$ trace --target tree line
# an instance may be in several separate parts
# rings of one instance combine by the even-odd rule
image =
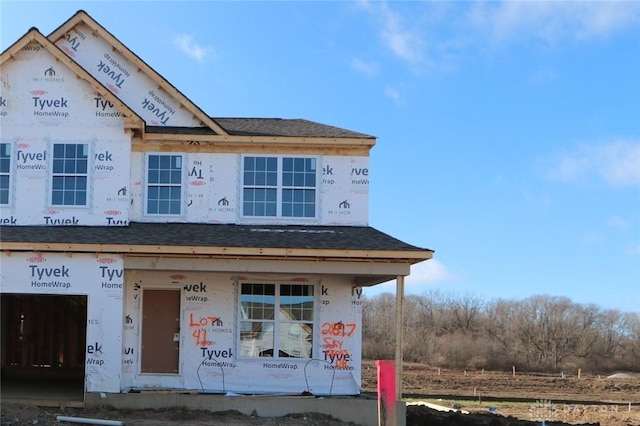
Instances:
[[[458,296],[437,291],[433,291],[422,295],[406,295],[404,302],[404,362],[417,362],[444,368],[510,370],[515,365],[519,370],[543,372],[575,371],[580,368],[586,371],[601,373],[620,371],[640,371],[640,315],[636,313],[625,313],[615,310],[574,303],[568,298],[543,295],[530,297],[522,300],[485,300],[473,295]],[[387,293],[365,299],[363,305],[363,359],[393,359],[395,352],[395,295]]]

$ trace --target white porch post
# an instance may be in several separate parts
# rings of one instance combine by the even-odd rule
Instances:
[[[396,281],[397,281],[396,294],[396,337],[395,360],[396,388],[396,400],[401,401],[403,392],[402,385],[402,371],[403,349],[403,320],[404,314],[403,310],[404,302],[404,276],[398,274]]]

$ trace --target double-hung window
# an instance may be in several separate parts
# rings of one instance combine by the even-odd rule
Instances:
[[[181,214],[182,208],[182,184],[183,180],[182,171],[182,155],[149,154],[147,158],[147,175],[146,198],[146,213],[152,215],[177,215]]]
[[[301,157],[266,157],[244,156],[243,161],[243,203],[242,212],[243,216],[260,217],[279,217],[316,218],[317,174],[317,158]]]
[[[11,151],[11,144],[7,143],[2,143],[0,146],[0,205],[5,205],[9,204],[10,195],[10,191]]]
[[[262,357],[283,358],[287,357],[302,358],[311,358],[313,345],[314,289],[314,285],[306,284],[246,283],[242,283],[240,299],[240,355],[247,357]]]
[[[55,206],[87,206],[88,182],[88,144],[53,144],[52,190],[51,204]]]

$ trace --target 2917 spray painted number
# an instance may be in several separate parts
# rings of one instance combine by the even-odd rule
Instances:
[[[342,321],[333,323],[331,322],[326,322],[322,324],[321,331],[322,335],[345,336],[352,336],[356,329],[357,325],[354,323],[344,323]]]

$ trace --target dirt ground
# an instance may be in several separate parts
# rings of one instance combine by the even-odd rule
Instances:
[[[547,425],[588,424],[606,426],[640,426],[640,377],[611,379],[585,374],[579,378],[575,375],[555,376],[550,375],[489,372],[439,370],[420,365],[405,365],[403,373],[404,398],[410,403],[426,400],[445,406],[470,411],[469,415],[436,412],[421,405],[407,405],[407,425],[477,425],[500,426],[539,425],[543,416]],[[297,425],[336,426],[346,424],[328,416],[309,414],[266,419],[233,412],[215,413],[178,409],[156,410],[112,410],[107,408],[67,409],[1,404],[1,425],[72,425],[78,423],[57,423],[57,416],[64,416],[119,420],[128,426],[192,426],[215,425],[242,426],[254,425],[291,426]],[[364,362],[363,367],[363,391],[374,393],[376,388],[376,371],[374,362]]]
[[[346,423],[322,415],[314,414],[290,416],[277,418],[262,418],[254,416],[247,416],[235,411],[216,413],[204,411],[191,411],[180,409],[154,410],[114,410],[103,408],[91,408],[83,409],[71,408],[61,409],[49,407],[33,407],[12,405],[8,406],[4,405],[1,407],[2,415],[1,425],[27,425],[50,426],[75,425],[79,423],[56,422],[58,416],[78,417],[122,421],[125,426],[201,426],[207,425],[234,426],[247,426],[251,425],[272,426],[303,426],[307,425],[318,426],[340,426]]]
[[[449,407],[454,404],[462,410],[484,414],[473,423],[466,423],[461,417],[450,423],[438,423],[431,409],[427,412],[418,406],[408,406],[407,425],[470,424],[485,425],[516,424],[512,418],[539,421],[521,424],[540,424],[541,417],[546,417],[547,425],[576,424],[599,424],[603,426],[640,426],[640,373],[628,378],[609,378],[582,373],[579,379],[577,373],[561,375],[530,374],[506,372],[440,370],[422,365],[408,364],[403,367],[403,394],[406,401],[427,400]],[[374,362],[365,362],[363,368],[363,388],[372,389],[376,382],[376,371]],[[509,421],[489,423],[497,419],[495,414],[512,417]],[[430,414],[429,423],[423,422]],[[451,416],[443,421],[452,421]]]

